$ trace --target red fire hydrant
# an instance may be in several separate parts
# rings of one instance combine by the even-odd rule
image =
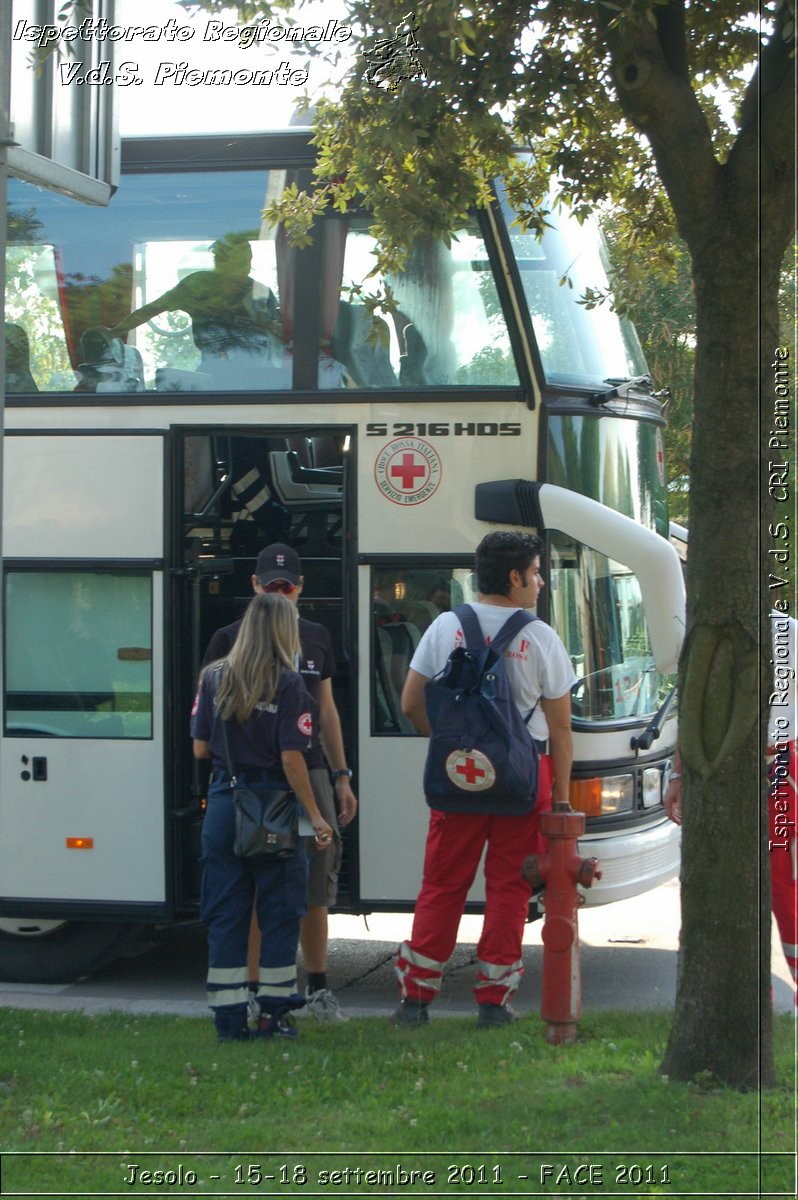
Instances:
[[[577,891],[577,883],[586,888],[601,877],[596,858],[582,859],[577,852],[576,840],[585,830],[585,816],[564,804],[558,804],[550,811],[539,814],[539,829],[548,841],[548,850],[543,856],[528,856],[522,867],[522,874],[533,887],[545,884],[545,919],[541,937],[544,944],[541,1015],[547,1023],[547,1040],[551,1045],[576,1041],[576,1023],[581,1013],[581,985],[577,911],[583,900]]]

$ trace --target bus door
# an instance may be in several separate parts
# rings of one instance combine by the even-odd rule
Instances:
[[[360,901],[367,910],[413,909],[420,883],[429,812],[424,800],[422,781],[428,741],[419,736],[401,709],[401,694],[409,665],[422,634],[441,613],[476,598],[471,555],[362,554],[360,623],[363,652],[360,664],[361,701],[359,709],[360,756],[359,786],[364,797],[359,818]],[[469,895],[469,906],[485,899],[480,877]]]
[[[0,901],[4,917],[29,913],[41,917],[133,921],[164,912],[168,897],[164,801],[163,638],[164,445],[161,434],[58,433],[8,433],[4,443],[3,715],[0,766]],[[5,937],[28,932],[23,919],[1,924]]]
[[[258,552],[270,543],[283,542],[294,547],[302,560],[304,584],[299,603],[300,616],[323,625],[330,635],[336,667],[332,687],[341,718],[349,763],[355,762],[354,683],[350,687],[354,593],[349,565],[352,551],[350,472],[346,469],[354,449],[354,431],[348,427],[286,426],[189,427],[174,430],[176,475],[181,489],[178,575],[182,580],[175,620],[183,635],[176,640],[178,695],[175,707],[176,795],[185,798],[184,816],[195,833],[182,837],[185,851],[180,869],[185,879],[186,899],[198,888],[197,858],[199,814],[207,786],[207,766],[192,759],[188,731],[190,710],[198,676],[210,638],[219,629],[240,619],[253,593],[252,582]],[[350,846],[340,884],[339,903],[345,906],[355,886]]]

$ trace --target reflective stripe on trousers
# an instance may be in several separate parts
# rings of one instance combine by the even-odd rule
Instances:
[[[507,965],[499,965],[478,961],[477,966],[477,982],[474,990],[479,1002],[480,995],[487,995],[489,989],[494,989],[498,985],[505,989],[504,1004],[520,984],[524,969],[522,960],[518,959],[515,963]]]
[[[402,997],[406,999],[409,995],[405,981],[411,980],[411,995],[432,1001],[440,990],[444,964],[428,958],[413,951],[408,942],[403,942],[399,949],[395,965],[395,970],[399,980]]]

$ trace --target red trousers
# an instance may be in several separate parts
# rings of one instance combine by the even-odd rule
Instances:
[[[411,938],[400,946],[395,966],[404,998],[432,1001],[440,991],[444,966],[453,952],[466,899],[485,847],[485,908],[482,932],[477,948],[477,981],[474,991],[478,1003],[505,1004],[519,984],[523,972],[522,941],[531,891],[520,871],[527,855],[544,852],[545,842],[538,830],[538,813],[551,807],[552,766],[549,756],[540,757],[538,803],[535,812],[516,816],[431,812],[425,852],[423,880],[415,908]]]
[[[798,820],[798,756],[795,742],[791,742],[777,752],[770,768],[771,788],[769,799],[769,839],[772,910],[776,920],[786,959],[794,980],[798,980],[798,861],[796,851],[796,824]]]

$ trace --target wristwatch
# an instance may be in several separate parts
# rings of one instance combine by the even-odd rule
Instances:
[[[336,781],[340,778],[345,777],[351,779],[353,775],[353,771],[349,768],[343,768],[335,770],[331,772],[333,781]]]

